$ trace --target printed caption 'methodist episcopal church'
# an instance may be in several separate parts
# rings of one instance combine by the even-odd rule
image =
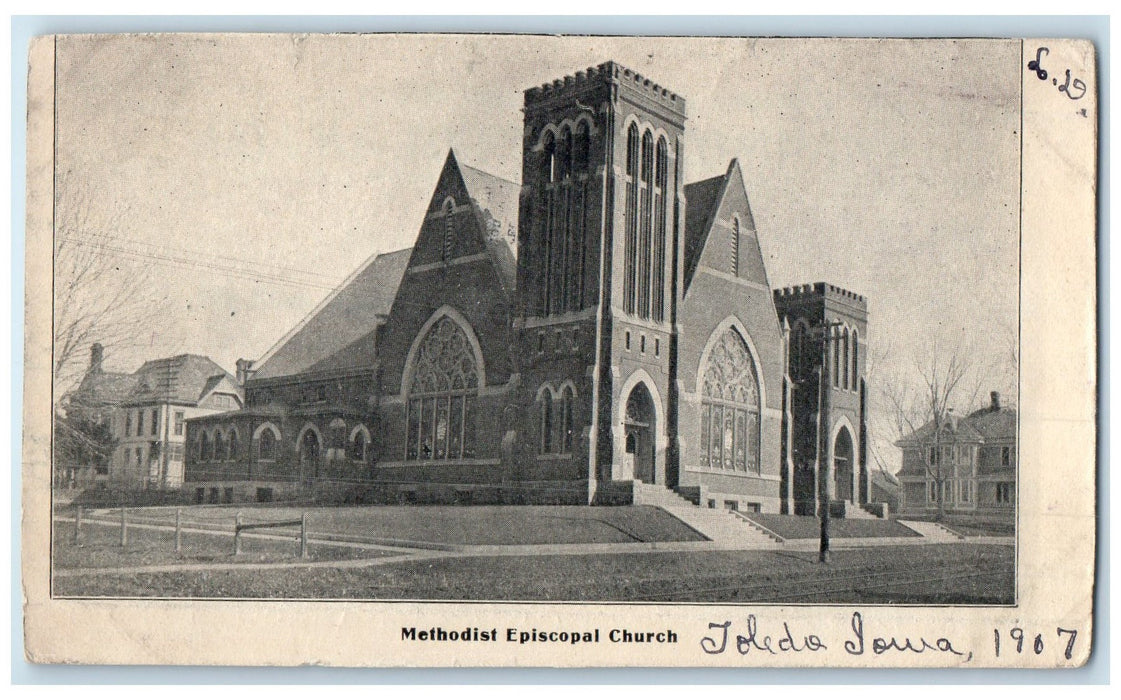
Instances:
[[[740,166],[734,159],[719,175],[693,183],[682,182],[686,99],[623,66],[610,62],[525,91],[522,185],[468,167],[449,152],[412,248],[374,256],[259,360],[237,363],[246,398],[243,409],[189,420],[184,486],[200,500],[276,500],[311,491],[321,502],[618,504],[650,502],[673,492],[705,507],[812,515],[819,505],[819,483],[830,483],[835,507],[857,506],[870,500],[865,438],[867,305],[864,297],[824,282],[771,290]]]

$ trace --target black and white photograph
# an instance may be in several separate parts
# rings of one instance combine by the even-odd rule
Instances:
[[[447,35],[166,35],[61,35],[50,40],[50,170],[41,177],[50,203],[50,518],[50,600],[539,603],[594,605],[870,606],[1014,609],[1033,582],[1016,559],[1029,518],[1020,504],[1024,485],[1020,355],[1038,329],[1024,319],[1025,89],[1045,90],[1083,127],[1093,78],[1018,39],[789,39]],[[1093,492],[1093,451],[1063,466]],[[628,642],[665,643],[665,631],[625,630]]]

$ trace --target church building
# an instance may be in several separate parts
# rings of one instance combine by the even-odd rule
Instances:
[[[734,160],[716,176],[694,183],[683,182],[685,98],[614,62],[525,91],[521,185],[470,168],[449,151],[412,248],[373,257],[259,360],[238,363],[246,397],[243,409],[189,420],[187,480],[200,489],[232,489],[237,499],[266,500],[312,491],[324,502],[408,502],[617,504],[641,502],[650,494],[670,490],[702,506],[767,512],[814,513],[824,484],[842,510],[868,503],[871,491],[865,457],[867,304],[860,295],[823,283],[772,292],[740,165]],[[232,430],[251,438],[224,454],[197,449]]]

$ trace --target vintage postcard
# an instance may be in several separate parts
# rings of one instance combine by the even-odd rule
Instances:
[[[422,666],[1076,667],[1092,654],[1095,530],[1097,73],[1093,45],[1073,40],[885,40],[443,35],[167,35],[55,35],[36,39],[30,52],[23,535],[26,652],[35,663]]]

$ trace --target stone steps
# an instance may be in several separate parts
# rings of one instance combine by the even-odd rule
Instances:
[[[780,541],[732,511],[702,508],[673,491],[662,486],[634,482],[634,504],[658,506],[716,544],[742,546],[747,548],[758,547],[767,547],[772,548]]]

